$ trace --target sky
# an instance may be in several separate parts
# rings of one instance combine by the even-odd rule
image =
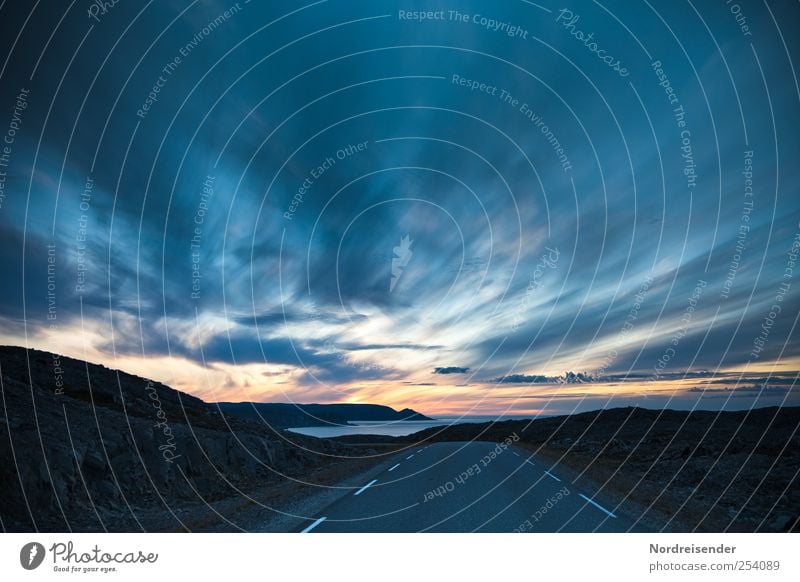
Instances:
[[[792,2],[551,2],[275,1],[45,2],[1,4],[0,137],[0,343],[46,349],[159,380],[209,401],[372,402],[434,414],[552,414],[614,406],[732,409],[796,403],[800,225],[800,89],[797,78],[799,6]]]

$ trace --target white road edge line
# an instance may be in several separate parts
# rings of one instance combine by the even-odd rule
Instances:
[[[561,480],[557,477],[548,471],[545,470],[544,472],[549,476],[555,480],[560,482]]]
[[[378,481],[375,479],[370,482],[354,493],[355,496],[359,495],[364,491]]]
[[[414,454],[409,455],[406,459],[407,460],[411,459],[412,457],[413,459]]]
[[[533,466],[535,466],[535,464],[531,461],[529,459],[525,459],[525,463],[526,462],[532,465]]]
[[[401,463],[398,463],[396,464],[387,471],[390,472],[399,467]]]
[[[602,511],[612,518],[618,517],[611,512],[607,510],[590,498],[582,494],[579,494],[580,498],[581,497]]]
[[[315,521],[304,529],[303,529],[301,533],[307,533],[314,529],[317,526],[327,519],[327,517],[321,517]]]

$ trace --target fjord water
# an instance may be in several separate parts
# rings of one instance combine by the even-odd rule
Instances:
[[[347,425],[338,425],[288,428],[288,430],[296,433],[319,438],[329,438],[350,435],[363,434],[393,436],[404,436],[433,427],[467,423],[476,423],[489,422],[493,420],[500,420],[495,416],[465,416],[461,417],[442,418],[426,421],[398,421],[386,422],[364,421],[352,421]],[[512,417],[503,417],[502,420],[510,420]]]

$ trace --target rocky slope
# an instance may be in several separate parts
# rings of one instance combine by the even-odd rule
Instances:
[[[632,518],[640,519],[654,530],[681,531],[799,531],[800,525],[800,407],[771,408],[748,411],[724,412],[657,410],[622,408],[534,420],[518,420],[478,424],[465,424],[430,429],[399,439],[375,437],[368,440],[389,444],[394,441],[430,442],[435,441],[502,440],[515,433],[520,436],[519,444],[549,461],[572,480],[588,480],[607,497],[615,499],[628,509]],[[338,438],[339,442],[364,441],[365,436]]]
[[[0,490],[0,526],[7,531],[103,531],[177,530],[190,528],[181,517],[189,504],[204,506],[222,499],[245,498],[245,492],[292,488],[296,482],[312,481],[319,470],[339,478],[330,467],[361,462],[347,459],[361,455],[350,446],[294,435],[290,436],[262,423],[251,423],[236,416],[222,415],[215,406],[150,380],[49,353],[12,347],[0,347],[0,362],[2,397],[0,401]]]

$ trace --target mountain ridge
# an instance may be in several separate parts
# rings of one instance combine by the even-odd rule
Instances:
[[[220,402],[216,404],[224,413],[254,422],[265,422],[273,426],[284,428],[292,428],[306,426],[341,426],[357,421],[392,422],[411,420],[434,420],[409,408],[398,411],[386,405],[351,403],[319,404],[272,403],[244,402],[238,403]]]
[[[209,504],[244,503],[261,496],[260,507],[273,507],[277,498],[287,503],[316,484],[328,486],[376,464],[375,450],[285,432],[282,428],[223,413],[216,405],[148,379],[68,357],[20,347],[0,346],[0,456],[4,461],[0,467],[0,527],[6,531],[188,531],[222,519]]]

